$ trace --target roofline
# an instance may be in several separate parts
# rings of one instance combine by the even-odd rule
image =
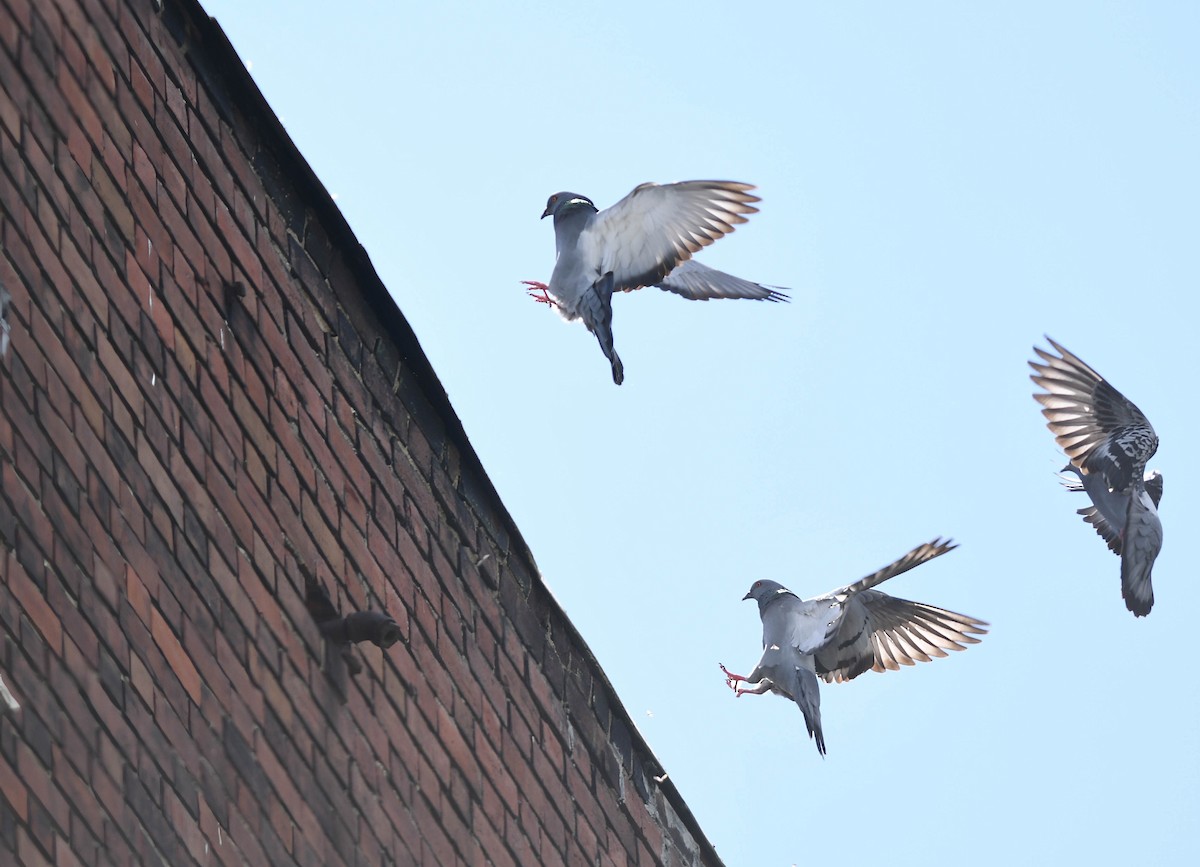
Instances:
[[[185,49],[202,81],[222,86],[296,189],[302,202],[317,217],[335,248],[339,250],[384,331],[392,338],[426,399],[443,420],[447,435],[482,482],[484,490],[501,517],[512,542],[512,551],[526,560],[549,607],[559,614],[572,640],[581,649],[595,677],[608,691],[611,710],[619,713],[637,747],[660,768],[661,764],[643,737],[591,649],[544,582],[531,551],[485,469],[415,333],[375,269],[367,253],[326,188],[285,129],[216,19],[208,15],[198,0],[159,1],[164,24]],[[703,860],[719,865],[723,862],[670,778],[658,784],[671,806],[689,828]],[[187,50],[192,34],[207,56]],[[183,20],[172,20],[177,6]]]

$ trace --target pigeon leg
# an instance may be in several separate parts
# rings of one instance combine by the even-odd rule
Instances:
[[[771,685],[767,682],[763,682],[758,684],[755,688],[743,687],[735,684],[731,688],[735,691],[735,696],[739,698],[744,695],[750,694],[755,695],[762,695],[771,689]]]
[[[537,302],[546,304],[552,308],[558,306],[554,300],[550,297],[548,285],[540,281],[526,280],[521,282],[527,286],[527,291],[530,297]],[[542,295],[538,295],[539,291]]]
[[[759,684],[754,688],[740,686],[741,683],[748,682],[748,677],[730,672],[723,664],[719,664],[719,667],[726,676],[726,684],[735,694],[738,697],[745,694],[761,695],[770,689],[770,685],[764,682]]]

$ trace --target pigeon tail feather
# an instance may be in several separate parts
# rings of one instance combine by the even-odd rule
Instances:
[[[620,386],[623,381],[623,364],[615,350],[612,328],[612,314],[611,301],[614,285],[614,276],[610,271],[594,283],[581,298],[579,304],[579,313],[588,329],[595,335],[602,351],[611,364],[613,382]]]
[[[1162,545],[1162,527],[1150,495],[1144,489],[1136,492],[1130,499],[1128,515],[1126,521],[1121,559],[1121,572],[1122,594],[1128,609],[1137,617],[1147,616],[1151,610],[1154,600],[1151,578],[1152,569]]]
[[[815,740],[818,751],[823,757],[827,754],[820,717],[820,702],[819,683],[814,672],[805,668],[798,667],[795,669],[797,678],[796,689],[793,697],[804,717],[809,736]]]

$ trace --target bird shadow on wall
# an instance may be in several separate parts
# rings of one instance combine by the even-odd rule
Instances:
[[[373,610],[355,611],[345,614],[341,613],[325,588],[298,555],[291,544],[286,545],[291,549],[304,584],[304,603],[322,638],[325,651],[322,665],[345,701],[347,677],[355,677],[363,671],[363,663],[354,650],[354,645],[369,642],[385,650],[404,638],[398,623],[386,612]]]

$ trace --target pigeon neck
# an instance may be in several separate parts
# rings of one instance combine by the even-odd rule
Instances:
[[[554,227],[556,239],[556,251],[560,256],[565,249],[573,248],[580,235],[586,227],[592,214],[596,213],[596,208],[581,204],[562,208],[554,214]]]
[[[597,213],[595,206],[583,200],[577,200],[569,203],[559,208],[554,214],[554,224],[556,228],[572,221],[585,221],[591,215]]]
[[[797,598],[794,593],[785,589],[782,589],[762,598],[757,599],[760,612],[760,616],[765,613],[770,606],[782,598],[789,597]]]

